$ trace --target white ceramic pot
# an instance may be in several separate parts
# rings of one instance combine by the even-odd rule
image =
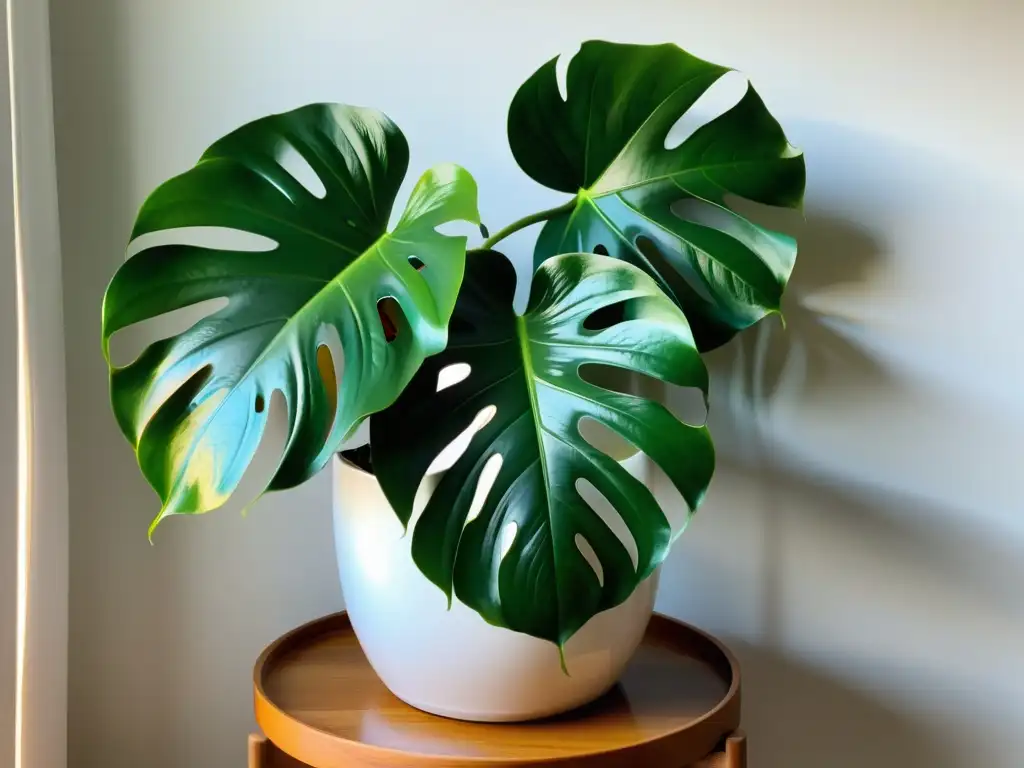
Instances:
[[[513,721],[539,718],[563,712],[593,700],[613,686],[639,644],[652,613],[658,574],[644,581],[625,603],[594,617],[566,643],[565,654],[569,676],[562,672],[557,647],[549,642],[487,624],[480,616],[455,598],[449,611],[445,595],[419,572],[410,554],[411,537],[406,535],[373,476],[339,459],[334,460],[334,529],[342,589],[353,628],[375,672],[396,696],[416,708],[435,714],[473,721]]]

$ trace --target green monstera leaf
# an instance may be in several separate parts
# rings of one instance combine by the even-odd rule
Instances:
[[[728,69],[696,58],[673,45],[643,46],[591,41],[584,44],[568,65],[565,100],[559,93],[555,58],[543,66],[521,87],[510,106],[508,134],[514,157],[525,172],[544,186],[576,195],[543,228],[535,249],[536,264],[554,254],[577,251],[605,253],[643,268],[686,313],[701,350],[717,346],[769,313],[776,313],[797,252],[793,239],[757,225],[732,210],[729,195],[773,206],[800,207],[805,183],[804,161],[751,86],[733,108],[697,129],[677,147],[665,147],[672,127]]]
[[[198,227],[230,228],[268,238],[276,245],[261,251],[147,243],[119,269],[108,288],[103,305],[103,344],[108,361],[110,336],[129,325],[209,299],[227,298],[227,305],[175,336],[154,342],[130,365],[110,368],[112,404],[121,429],[136,450],[141,469],[164,503],[154,525],[169,514],[205,512],[221,505],[235,489],[262,439],[272,392],[281,391],[287,403],[288,436],[282,459],[267,487],[273,490],[294,486],[318,471],[363,418],[392,404],[426,356],[442,351],[464,269],[466,239],[438,233],[437,226],[456,220],[478,221],[476,184],[466,170],[450,165],[435,167],[420,178],[396,227],[388,232],[389,216],[408,164],[408,144],[396,125],[379,111],[340,105],[317,104],[252,122],[211,145],[195,167],[163,184],[143,203],[131,238],[171,229]],[[343,382],[318,374],[317,355],[335,329],[344,355]],[[297,153],[323,184],[321,191],[301,182],[284,165],[286,153]],[[388,297],[397,303],[395,338],[385,336],[377,304]]]
[[[713,472],[714,452],[706,427],[685,425],[658,402],[601,387],[581,377],[581,365],[596,364],[644,373],[673,384],[707,390],[708,377],[683,314],[641,270],[607,257],[584,254],[559,255],[542,263],[534,276],[529,306],[521,317],[514,312],[515,271],[504,255],[492,252],[470,252],[465,279],[452,320],[449,344],[442,354],[428,359],[396,403],[371,419],[372,468],[403,524],[409,525],[418,486],[437,456],[491,406],[497,410],[440,478],[413,529],[411,548],[417,567],[451,598],[452,593],[491,623],[562,644],[592,616],[624,601],[666,556],[673,530],[650,490],[616,461],[590,443],[580,432],[580,419],[590,418],[617,433],[660,465],[693,510],[700,502]],[[577,481],[589,482],[617,511],[636,544],[637,566],[623,543],[579,493]],[[484,467],[497,455],[501,465],[477,515],[470,519]],[[469,365],[468,377],[438,391],[440,372],[456,364]],[[601,580],[580,550],[578,536],[588,543],[602,566]]]

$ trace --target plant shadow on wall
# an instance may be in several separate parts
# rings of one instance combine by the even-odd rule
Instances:
[[[665,594],[659,610],[698,620],[727,636],[744,669],[744,724],[761,768],[901,768],[906,765],[951,768],[972,764],[967,742],[985,743],[987,736],[922,702],[920,691],[948,690],[951,678],[930,670],[924,660],[933,644],[934,608],[917,590],[921,583],[974,610],[980,621],[1002,617],[1001,631],[1023,617],[1016,585],[1024,576],[1009,544],[988,542],[967,524],[952,532],[935,523],[941,519],[968,521],[970,515],[926,499],[843,480],[841,473],[793,455],[793,443],[806,452],[808,440],[791,435],[793,407],[814,421],[821,407],[843,417],[825,424],[825,430],[846,420],[877,419],[862,403],[899,392],[906,385],[888,371],[883,361],[856,342],[857,321],[823,308],[822,296],[868,290],[883,265],[883,243],[865,226],[810,208],[803,222],[778,227],[797,235],[802,249],[782,306],[786,325],[771,320],[706,357],[712,379],[711,425],[717,439],[719,470],[704,513],[716,520],[685,538],[681,552],[667,561],[663,578],[692,588]],[[743,574],[757,585],[748,602],[736,597],[735,559],[748,554],[752,562]],[[886,440],[885,424],[879,424],[878,439]],[[906,636],[919,632],[908,650]],[[1007,566],[1017,575],[1007,582]]]
[[[877,240],[863,227],[812,210],[796,229],[802,243],[800,260],[782,304],[786,327],[778,323],[763,323],[732,349],[720,349],[708,357],[711,376],[720,393],[720,407],[709,414],[723,436],[719,443],[720,461],[734,471],[756,477],[759,485],[770,484],[783,465],[768,446],[774,402],[808,399],[818,392],[830,400],[842,400],[844,393],[877,387],[887,376],[881,364],[863,348],[837,330],[843,318],[810,308],[811,298],[829,290],[868,283],[882,256]],[[778,630],[780,606],[778,565],[781,530],[769,523],[763,526],[764,564],[759,622],[769,637]]]
[[[808,482],[793,472],[785,473],[763,433],[771,431],[770,416],[775,401],[826,392],[829,401],[841,401],[845,392],[880,386],[886,375],[883,366],[870,354],[838,330],[844,319],[811,308],[815,295],[869,282],[882,257],[879,243],[865,227],[811,209],[799,226],[786,228],[798,235],[802,249],[783,304],[785,329],[777,322],[762,323],[750,336],[709,356],[708,362],[720,406],[710,412],[719,439],[720,482],[751,485],[761,496],[759,507],[776,506],[778,484]],[[763,509],[760,546],[757,642],[730,638],[730,644],[741,660],[745,675],[745,727],[751,734],[759,765],[768,768],[857,768],[868,765],[884,768],[911,765],[943,766],[944,753],[926,724],[894,709],[883,698],[858,689],[829,670],[827,663],[816,667],[784,647],[780,640],[785,615],[783,529],[777,510]],[[818,511],[827,515],[838,506],[826,499]]]
[[[808,298],[836,288],[868,282],[881,257],[879,243],[864,227],[810,208],[802,221],[791,215],[781,217],[767,210],[751,212],[758,223],[798,237],[801,252],[783,300],[784,329],[779,319],[770,319],[706,356],[712,383],[709,422],[717,438],[719,470],[704,515],[716,515],[716,533],[728,541],[694,544],[666,562],[664,577],[670,583],[692,584],[690,590],[665,594],[658,609],[687,618],[706,615],[705,623],[724,625],[723,634],[734,634],[736,621],[750,621],[750,604],[734,608],[720,564],[723,557],[736,557],[742,550],[735,545],[736,525],[759,530],[757,584],[754,599],[757,629],[727,638],[744,671],[744,729],[749,733],[756,764],[765,768],[859,768],[863,766],[943,765],[934,741],[921,724],[897,714],[883,703],[789,653],[777,641],[783,614],[781,530],[772,519],[751,520],[749,509],[765,505],[763,494],[777,485],[779,470],[764,443],[764,423],[775,399],[790,389],[835,393],[876,384],[886,373],[871,355],[834,329],[839,319],[811,308]],[[754,486],[760,498],[736,500],[736,507],[746,508],[744,520],[723,524],[717,516],[731,513],[716,502],[716,493],[744,485]],[[674,411],[686,410],[677,393],[654,384]],[[695,577],[707,581],[707,589],[693,582]],[[787,481],[801,482],[789,474]]]

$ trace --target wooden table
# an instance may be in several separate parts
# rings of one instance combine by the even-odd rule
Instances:
[[[683,623],[656,614],[638,651],[617,686],[598,701],[568,714],[531,723],[487,724],[459,722],[422,713],[396,699],[376,677],[358,644],[346,614],[340,613],[312,622],[280,638],[263,652],[254,669],[255,717],[265,736],[250,737],[249,768],[466,768],[546,766],[580,768],[746,768],[746,742],[740,730],[740,673],[734,657],[719,641]]]

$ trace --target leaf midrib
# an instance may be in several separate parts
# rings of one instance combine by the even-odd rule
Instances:
[[[640,125],[625,142],[622,147],[612,160],[608,163],[595,180],[593,184],[588,187],[588,191],[595,189],[599,184],[605,173],[625,154],[637,137],[654,117],[664,106],[669,100],[699,77],[702,74],[695,74],[690,78],[682,83],[665,96],[650,112]],[[588,113],[587,129],[588,143],[589,139],[590,125],[592,121],[592,92],[591,95],[591,109]],[[694,100],[682,114],[686,114],[693,106]],[[727,70],[719,73],[719,78],[725,75]]]
[[[519,314],[515,319],[515,328],[520,350],[527,393],[533,417],[533,423],[537,444],[538,458],[542,475],[545,498],[544,507],[548,517],[548,524],[551,531],[551,556],[556,585],[558,580],[557,548],[554,535],[554,524],[550,492],[550,480],[542,434],[544,430],[536,390],[536,380],[530,347],[530,340],[525,316]],[[556,587],[556,602],[558,617],[558,626],[561,631],[562,615],[561,596]]]
[[[767,157],[754,159],[698,164],[678,171],[652,176],[636,182],[599,191],[589,196],[599,198],[631,190],[635,188],[668,180],[675,181],[677,177],[699,173],[706,175],[706,171],[726,168],[730,168],[774,162],[780,162],[791,158],[775,157]],[[597,182],[586,190],[589,194],[596,188]],[[794,158],[800,156],[795,154]]]

